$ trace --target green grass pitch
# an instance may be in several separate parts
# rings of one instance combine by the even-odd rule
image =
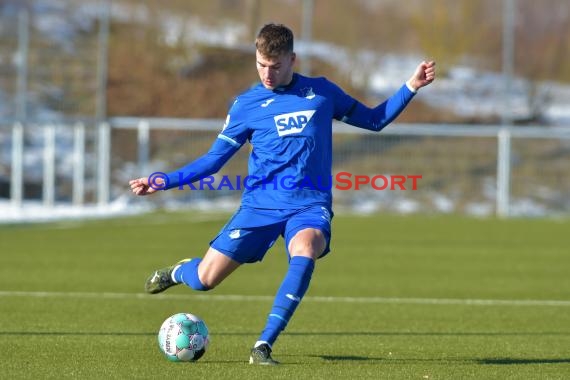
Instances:
[[[333,222],[333,253],[318,262],[309,293],[274,348],[274,357],[284,363],[277,367],[258,367],[247,364],[249,351],[265,321],[274,294],[287,267],[282,241],[277,244],[261,263],[240,268],[216,290],[202,294],[180,286],[154,297],[143,294],[143,281],[153,270],[186,257],[201,256],[228,216],[187,212],[150,214],[129,218],[84,222],[0,227],[0,377],[7,379],[49,378],[114,379],[334,379],[570,379],[570,221],[539,219],[486,220],[452,216],[337,215]],[[155,337],[164,318],[178,312],[190,312],[202,316],[211,331],[211,346],[198,363],[170,363],[159,352]]]

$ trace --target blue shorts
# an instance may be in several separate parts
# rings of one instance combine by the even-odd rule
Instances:
[[[240,263],[251,263],[262,260],[266,253],[280,236],[284,237],[286,250],[289,257],[288,247],[291,240],[298,231],[308,228],[314,228],[323,232],[326,240],[326,247],[321,257],[327,254],[330,250],[332,212],[329,208],[318,205],[301,209],[281,210],[258,209],[246,207],[240,207],[220,232],[210,243],[211,247]]]

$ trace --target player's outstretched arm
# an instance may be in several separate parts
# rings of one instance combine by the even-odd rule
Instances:
[[[414,73],[407,82],[408,86],[412,89],[416,91],[423,87],[428,85],[433,82],[436,76],[435,65],[436,65],[435,61],[422,61],[417,67]]]
[[[156,172],[147,177],[143,177],[130,180],[129,183],[131,190],[135,195],[142,196],[149,195],[161,190],[166,190],[177,187],[181,189],[185,186],[205,177],[216,173],[239,149],[241,145],[234,142],[230,143],[227,139],[217,138],[208,152],[202,156],[183,167],[173,172],[169,173]]]
[[[357,102],[350,112],[341,120],[354,126],[378,132],[393,121],[404,109],[412,99],[419,89],[431,83],[435,78],[435,61],[423,61],[417,67],[415,71],[408,81],[395,93],[385,101],[374,108],[365,107],[361,102]]]

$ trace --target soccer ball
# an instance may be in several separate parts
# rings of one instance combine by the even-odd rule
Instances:
[[[209,334],[207,326],[201,318],[189,313],[178,313],[167,318],[162,324],[158,334],[158,344],[160,349],[169,361],[182,362],[195,361],[204,355],[209,343]]]

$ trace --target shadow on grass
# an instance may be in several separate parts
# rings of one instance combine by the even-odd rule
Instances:
[[[321,358],[326,361],[379,361],[388,360],[385,358],[367,357],[363,356],[349,355],[311,355],[309,356]]]
[[[349,355],[310,355],[308,356],[319,358],[325,361],[342,361],[365,362],[383,361],[387,364],[392,363],[402,363],[409,364],[414,362],[449,363],[475,364],[484,365],[514,365],[537,364],[561,364],[570,363],[570,358],[487,358],[479,359],[457,358],[434,359],[402,358],[397,359],[388,357],[383,358]]]
[[[536,359],[514,358],[487,358],[483,359],[474,360],[479,364],[490,365],[510,365],[533,364],[555,364],[570,363],[570,358],[561,358],[551,359],[545,358],[541,359],[535,358]]]

